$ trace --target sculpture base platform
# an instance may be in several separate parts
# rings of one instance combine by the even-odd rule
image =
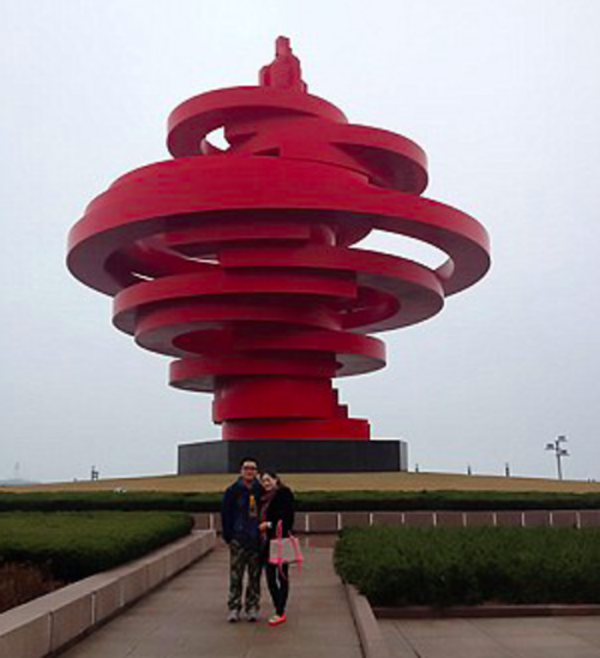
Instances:
[[[238,473],[240,460],[246,457],[254,457],[258,462],[260,468],[267,468],[283,473],[362,472],[377,472],[406,471],[408,467],[408,451],[406,442],[398,440],[347,441],[341,440],[281,440],[212,441],[186,444],[178,446],[178,474],[227,473]]]

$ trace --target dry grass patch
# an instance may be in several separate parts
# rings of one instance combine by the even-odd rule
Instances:
[[[64,582],[54,579],[48,567],[32,564],[9,563],[0,565],[0,613],[5,611],[15,606],[20,605],[63,586]]]
[[[592,482],[531,478],[466,475],[443,473],[406,473],[391,472],[383,473],[283,474],[285,480],[295,491],[424,491],[457,490],[463,491],[548,492],[579,493],[600,492],[600,483]],[[88,482],[55,483],[12,488],[3,486],[0,491],[26,492],[39,491],[96,491],[122,489],[129,491],[186,492],[221,492],[235,478],[234,474],[210,474],[206,475],[168,475],[152,477],[119,478]]]

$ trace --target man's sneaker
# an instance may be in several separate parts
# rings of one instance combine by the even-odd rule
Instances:
[[[285,613],[281,616],[276,614],[271,617],[270,617],[268,622],[270,626],[276,626],[286,622],[286,617]]]
[[[257,608],[253,608],[249,610],[248,610],[246,614],[247,621],[250,622],[257,622],[259,617]]]
[[[235,623],[239,621],[240,619],[240,615],[238,610],[236,609],[231,609],[226,620],[230,623]]]

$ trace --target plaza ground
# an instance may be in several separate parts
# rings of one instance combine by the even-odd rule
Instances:
[[[379,624],[384,636],[389,652],[389,658],[596,658],[600,658],[600,622],[597,617],[557,617],[551,618],[417,620],[380,620]]]
[[[331,541],[318,541],[305,549],[308,562],[300,575],[293,570],[287,624],[276,628],[269,627],[265,620],[272,612],[269,595],[263,582],[261,620],[253,625],[244,620],[235,625],[227,623],[228,550],[222,543],[204,558],[129,610],[63,654],[62,658],[255,658],[261,656],[295,658],[362,658],[360,644],[349,609],[343,585],[333,570]]]
[[[256,625],[243,621],[236,625],[226,623],[226,602],[228,571],[228,550],[221,544],[204,558],[121,615],[61,655],[66,658],[254,658],[267,655],[271,658],[360,658],[363,654],[343,586],[333,569],[331,547],[335,537],[312,538],[305,550],[307,561],[302,573],[292,573],[292,590],[288,611],[289,623],[276,628],[269,627],[264,619],[270,612],[269,597],[265,587],[260,621]],[[600,622],[597,617],[512,619],[384,620],[378,621],[386,646],[386,658],[572,658],[600,658]]]

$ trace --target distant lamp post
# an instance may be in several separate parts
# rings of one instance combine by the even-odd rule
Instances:
[[[555,441],[546,444],[546,450],[550,450],[554,452],[556,457],[557,465],[558,479],[563,480],[561,459],[564,457],[569,456],[569,453],[567,449],[562,447],[561,444],[567,442],[567,437],[563,435],[559,435]]]

